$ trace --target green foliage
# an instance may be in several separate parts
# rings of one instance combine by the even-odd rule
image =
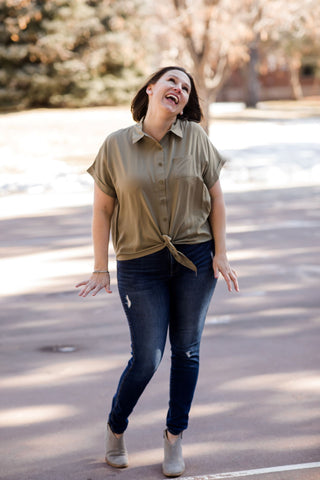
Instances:
[[[21,109],[33,107],[77,107],[101,105],[113,105],[127,102],[145,74],[146,57],[148,53],[145,46],[142,46],[144,25],[143,0],[5,0],[0,3],[0,109]]]

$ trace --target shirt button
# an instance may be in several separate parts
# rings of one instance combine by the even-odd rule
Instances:
[[[160,162],[158,164],[160,167],[164,165],[162,164],[164,163]]]
[[[165,216],[165,218],[163,218],[163,221],[166,222],[168,220]]]
[[[164,183],[163,179],[162,181],[161,179],[159,182],[160,185],[163,185]]]

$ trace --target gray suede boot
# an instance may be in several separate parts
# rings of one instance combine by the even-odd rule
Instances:
[[[169,441],[167,435],[167,429],[164,432],[164,461],[162,467],[163,474],[168,477],[177,477],[181,475],[185,469],[185,464],[182,455],[182,432],[176,440],[172,445]]]
[[[128,455],[125,444],[123,435],[119,438],[116,437],[108,424],[107,426],[106,447],[106,454],[105,459],[108,464],[113,467],[118,468],[123,468],[128,467]]]

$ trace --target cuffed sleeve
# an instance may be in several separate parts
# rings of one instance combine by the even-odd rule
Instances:
[[[116,193],[114,185],[108,163],[108,138],[103,144],[100,149],[92,165],[88,168],[87,172],[91,175],[98,186],[103,192],[112,197],[116,197]]]
[[[208,137],[206,137],[205,142],[205,151],[206,161],[204,170],[203,175],[204,182],[209,190],[213,186],[219,178],[220,174],[222,168],[226,162],[226,159],[222,157],[218,151],[213,145]]]

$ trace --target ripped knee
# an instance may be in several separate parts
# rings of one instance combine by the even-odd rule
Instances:
[[[180,348],[172,347],[172,358],[178,358],[187,360],[191,361],[195,361],[198,362],[199,360],[199,348],[198,346],[188,347],[184,349]]]

